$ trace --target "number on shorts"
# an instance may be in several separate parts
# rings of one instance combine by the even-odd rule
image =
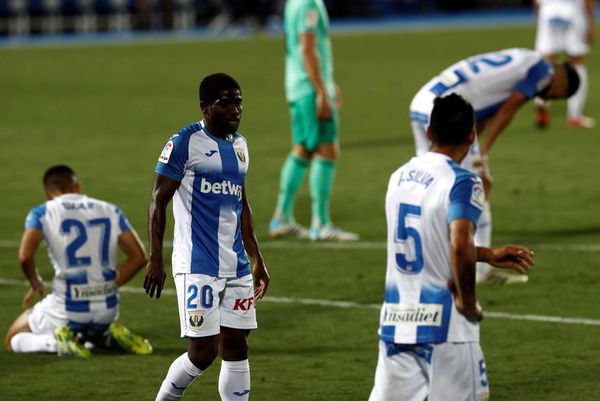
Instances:
[[[200,305],[205,309],[209,309],[212,308],[214,300],[213,291],[212,287],[208,285],[204,285],[199,289],[197,285],[191,284],[188,288],[187,292],[189,295],[187,301],[187,309],[198,309],[198,300],[200,301]]]

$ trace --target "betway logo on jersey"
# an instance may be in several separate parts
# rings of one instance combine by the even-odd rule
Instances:
[[[242,197],[242,186],[238,184],[235,184],[228,180],[222,180],[221,182],[217,182],[211,183],[207,179],[203,177],[200,184],[200,193],[209,193],[227,195],[232,195],[237,196],[240,200]]]
[[[442,322],[442,318],[443,304],[384,304],[383,325],[403,325],[426,326],[441,326]]]

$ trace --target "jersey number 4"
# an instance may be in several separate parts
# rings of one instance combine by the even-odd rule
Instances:
[[[111,225],[110,219],[106,218],[96,218],[84,222],[74,219],[65,219],[61,224],[61,234],[68,235],[75,231],[77,235],[75,237],[66,248],[66,259],[68,267],[86,267],[91,265],[92,260],[91,256],[78,256],[77,253],[80,248],[85,245],[88,239],[87,229],[101,229],[100,256],[102,266],[107,266],[109,263],[109,244]]]
[[[421,208],[418,206],[400,203],[399,205],[398,218],[395,239],[397,245],[396,264],[400,272],[410,274],[415,274],[420,272],[423,268],[423,257],[421,237],[419,233],[421,214]],[[412,260],[408,260],[410,255]]]

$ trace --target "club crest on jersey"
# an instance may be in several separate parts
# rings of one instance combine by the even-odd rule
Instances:
[[[473,184],[470,201],[471,204],[481,210],[483,210],[485,201],[485,195],[483,186],[480,181]]]
[[[193,311],[188,311],[188,321],[191,327],[198,328],[203,324],[204,320],[203,316],[205,312],[204,310],[191,310]]]
[[[246,157],[244,152],[243,149],[236,149],[235,152],[237,156],[238,160],[239,158],[240,163],[245,164],[246,162]]]
[[[172,152],[174,145],[172,140],[169,140],[165,145],[159,157],[158,161],[162,163],[167,164],[169,161],[170,156]]]

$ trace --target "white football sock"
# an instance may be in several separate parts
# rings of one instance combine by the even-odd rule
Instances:
[[[10,343],[12,350],[17,353],[40,352],[57,353],[57,345],[56,340],[53,334],[36,334],[29,332],[22,332],[16,334],[11,338]]]
[[[178,357],[171,365],[156,397],[156,401],[170,401],[181,400],[185,391],[189,385],[191,385],[196,378],[201,375],[203,371],[196,367],[189,358],[187,352]]]
[[[240,361],[222,361],[219,379],[219,392],[222,401],[245,401],[249,400],[250,386],[250,369],[248,359]]]
[[[586,67],[582,64],[577,64],[573,66],[579,75],[580,80],[580,84],[578,89],[573,96],[569,97],[567,102],[568,106],[568,118],[574,118],[583,115],[583,111],[585,104],[587,96],[588,84],[588,76]]]

